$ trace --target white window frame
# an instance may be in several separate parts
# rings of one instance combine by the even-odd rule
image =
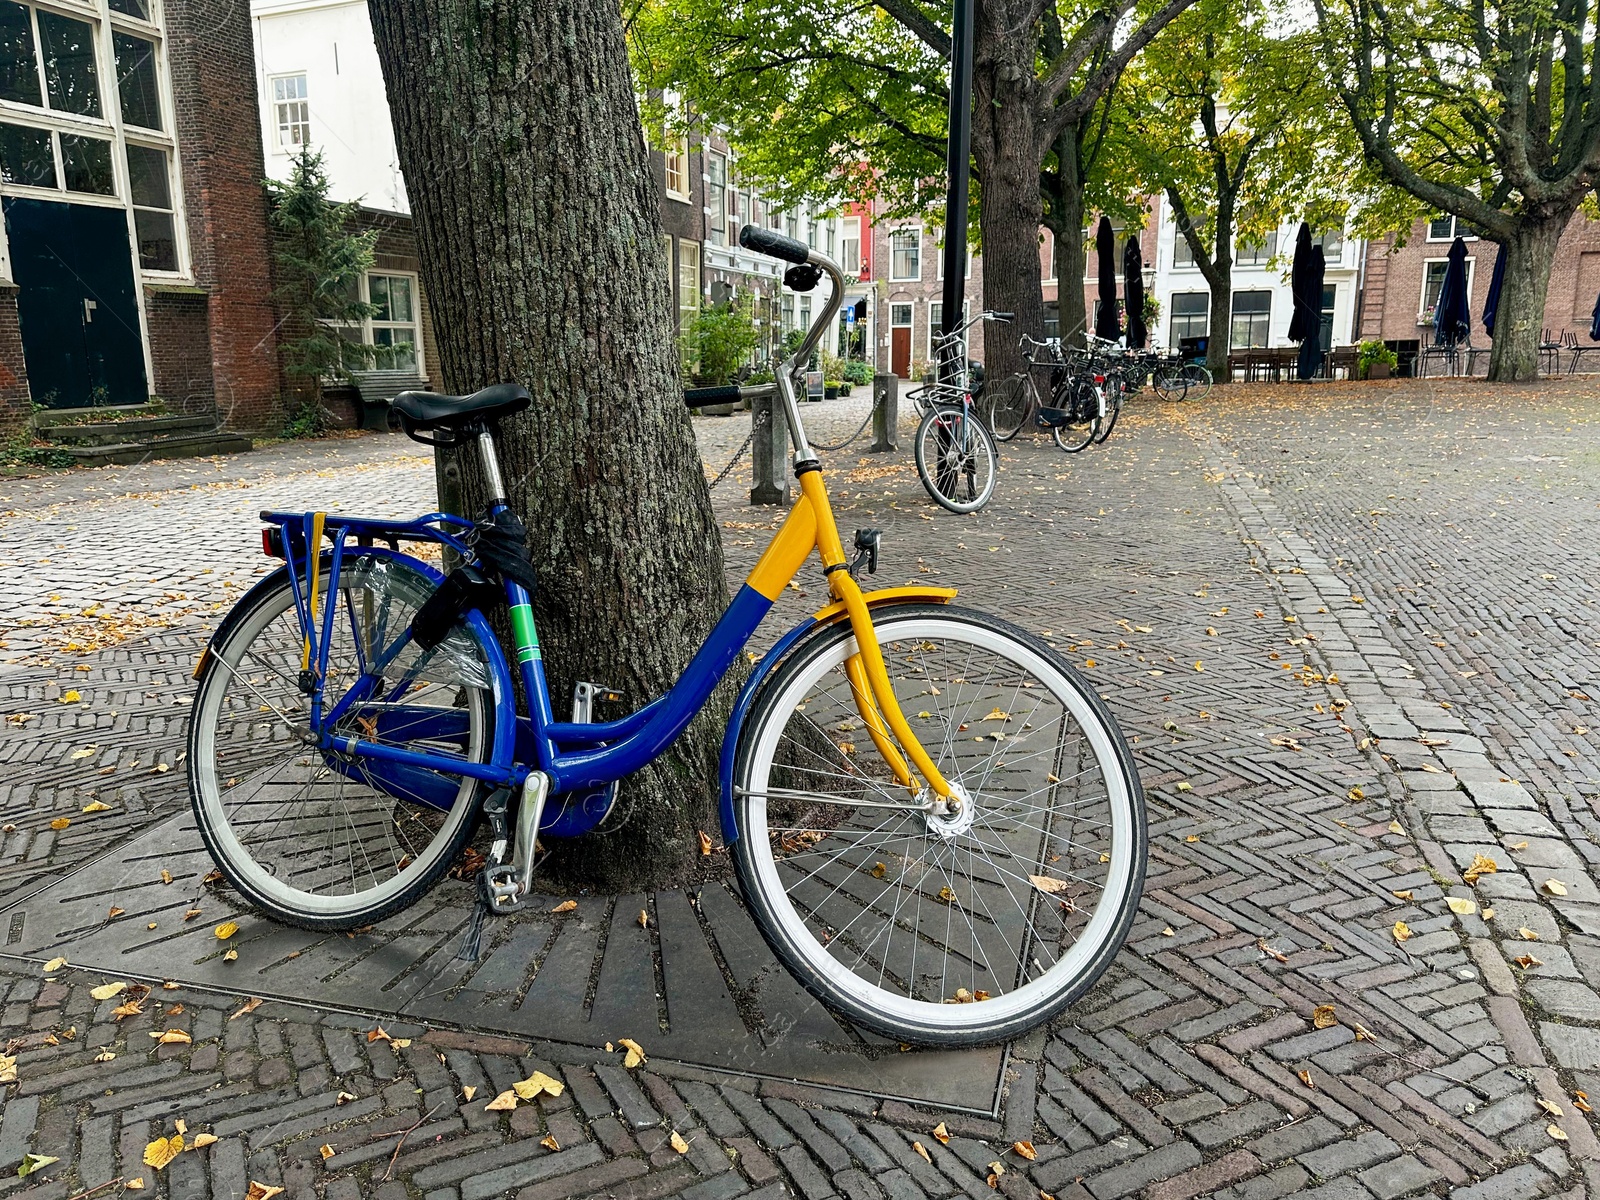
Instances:
[[[1203,326],[1201,336],[1209,335],[1209,324],[1211,313],[1211,298],[1208,291],[1186,291],[1169,293],[1167,308],[1168,330],[1172,348],[1176,349],[1180,337],[1175,328],[1175,320],[1178,315],[1176,301],[1179,296],[1201,296],[1205,301],[1205,309],[1203,315]],[[1196,314],[1185,313],[1186,321],[1191,320]],[[1197,336],[1191,333],[1181,336]]]
[[[663,102],[666,112],[663,130],[664,191],[669,198],[685,202],[690,200],[689,154],[687,133],[681,127],[686,124],[686,111],[681,95],[669,90],[663,93]],[[675,117],[679,121],[681,131],[674,133],[671,128]],[[676,173],[678,186],[672,184]],[[674,169],[674,158],[678,162]]]
[[[923,277],[922,252],[923,229],[919,224],[899,227],[890,231],[888,237],[890,278],[892,282],[921,282]],[[897,238],[902,238],[908,234],[913,236],[912,250],[916,257],[916,274],[904,275],[897,273],[897,252],[895,243]]]
[[[1423,260],[1424,269],[1422,273],[1417,322],[1419,326],[1433,324],[1433,314],[1427,303],[1427,297],[1430,269],[1436,263],[1447,267],[1448,257],[1430,257]],[[1472,295],[1475,278],[1475,256],[1469,254],[1466,259],[1467,278],[1466,282],[1469,301]]]
[[[709,219],[706,224],[706,241],[713,245],[726,246],[730,244],[727,227],[727,196],[731,183],[731,165],[729,157],[725,152],[709,149],[704,152],[705,170],[705,203],[703,207]],[[715,179],[712,167],[720,164],[721,180]]]
[[[1268,233],[1259,244],[1250,243],[1241,238],[1235,238],[1235,246],[1234,267],[1265,268],[1277,253],[1278,247],[1278,230],[1273,230]],[[1243,257],[1248,251],[1250,258]]]
[[[306,70],[276,73],[268,77],[268,101],[271,106],[274,154],[292,155],[312,144],[309,105],[309,76]],[[299,79],[304,89],[304,94],[285,100],[278,98],[277,87],[280,82]],[[286,124],[283,119],[283,110],[290,105],[300,105],[304,111],[302,120]],[[299,142],[284,142],[284,133],[287,128],[304,127],[304,140]]]
[[[1457,236],[1468,242],[1478,240],[1476,234],[1461,231],[1462,219],[1452,214],[1441,214],[1440,216],[1427,219],[1425,240],[1429,243],[1452,243]],[[1445,236],[1435,236],[1433,232],[1433,226],[1437,221],[1450,220],[1450,233]]]
[[[849,216],[842,219],[842,232],[839,263],[847,275],[859,275],[861,268],[861,232],[862,224],[860,216]]]
[[[1230,300],[1229,350],[1263,349],[1271,346],[1271,323],[1273,308],[1273,293],[1271,289],[1259,287],[1247,287],[1234,290]],[[1252,324],[1258,319],[1264,319],[1265,329],[1262,342],[1258,345],[1241,346],[1236,344],[1234,334],[1241,314],[1238,306],[1240,297],[1247,296],[1264,296],[1268,299],[1265,313],[1253,312],[1249,314]],[[1207,320],[1210,315],[1208,304]]]
[[[691,320],[701,310],[701,242],[680,238],[678,242],[676,300],[679,313],[680,329],[687,320]],[[685,295],[692,296],[692,304],[685,304]],[[685,282],[689,282],[693,285],[685,289]]]
[[[362,302],[372,304],[371,281],[373,276],[408,279],[410,285],[412,318],[409,322],[376,319],[369,315],[357,321],[339,322],[337,327],[358,331],[363,345],[375,347],[374,329],[408,329],[414,332],[412,340],[415,373],[422,378],[427,378],[426,366],[422,336],[422,323],[420,281],[417,273],[405,270],[373,267],[362,273],[359,292]],[[371,369],[384,370],[397,370],[403,368],[376,365]]]

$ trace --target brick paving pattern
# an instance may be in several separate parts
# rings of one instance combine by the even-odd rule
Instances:
[[[1001,490],[988,513],[956,519],[923,497],[909,455],[866,456],[861,443],[828,458],[840,522],[885,528],[883,582],[936,581],[1047,636],[1097,681],[1134,744],[1152,809],[1151,878],[1129,944],[1095,992],[1063,1019],[1011,1046],[1001,1096],[958,1112],[655,1058],[632,1070],[603,1048],[392,1020],[379,996],[353,1013],[271,1001],[244,1012],[247,993],[159,985],[124,1019],[89,990],[120,975],[68,966],[46,977],[16,917],[40,891],[185,807],[180,755],[190,668],[208,626],[260,569],[253,513],[272,504],[403,512],[428,503],[429,462],[392,437],[284,447],[217,463],[159,464],[0,484],[0,801],[6,828],[0,848],[0,1017],[17,1070],[0,1110],[0,1196],[72,1197],[115,1179],[142,1179],[147,1196],[235,1198],[255,1179],[297,1197],[893,1197],[1222,1197],[1587,1196],[1600,1182],[1600,1146],[1572,1093],[1600,1093],[1600,895],[1595,895],[1597,752],[1587,730],[1600,679],[1593,607],[1594,403],[1578,384],[1525,392],[1404,384],[1220,390],[1202,406],[1137,402],[1106,447],[1073,458],[1026,440],[1005,448]],[[748,568],[776,514],[742,506],[742,470],[717,491],[731,578]],[[156,1171],[140,1159],[179,1120],[217,1140]],[[697,421],[709,471],[719,469],[749,426],[743,416]],[[485,1101],[539,1069],[566,1085],[508,1113],[484,1111]],[[816,441],[849,433],[862,411],[848,402],[808,409]],[[798,617],[825,589],[811,568],[784,614]],[[10,1176],[28,1152],[61,1160],[23,1179]],[[1462,874],[1479,854],[1497,865],[1468,885]]]

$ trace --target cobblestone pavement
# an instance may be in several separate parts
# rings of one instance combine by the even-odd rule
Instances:
[[[1009,1048],[1001,1096],[941,1111],[860,1089],[827,1089],[654,1057],[632,1071],[597,1045],[490,1035],[459,1022],[395,1022],[380,995],[363,1012],[248,1000],[250,987],[157,986],[130,1016],[90,990],[120,977],[113,962],[43,973],[21,919],[29,897],[183,809],[180,749],[191,664],[216,616],[261,568],[254,512],[278,504],[404,513],[429,501],[429,462],[393,437],[279,448],[217,462],[158,464],[0,483],[0,800],[6,828],[0,850],[0,1017],[17,1070],[0,1110],[0,1198],[114,1195],[136,1178],[149,1196],[235,1198],[257,1181],[297,1197],[832,1197],[1198,1197],[1586,1196],[1600,1188],[1600,1148],[1576,1093],[1600,1088],[1600,920],[1593,701],[1600,687],[1594,588],[1597,403],[1576,383],[1530,392],[1402,384],[1219,389],[1203,406],[1137,402],[1106,447],[1073,458],[1026,440],[1005,448],[1001,491],[988,513],[957,519],[928,504],[908,453],[829,455],[840,524],[885,528],[883,582],[937,581],[1046,635],[1098,682],[1134,745],[1150,800],[1153,841],[1147,893],[1129,943],[1099,988],[1063,1019]],[[749,567],[776,515],[741,504],[742,468],[716,491],[732,578]],[[697,421],[709,473],[720,469],[749,427],[743,416]],[[566,1086],[507,1113],[485,1111],[486,1100],[538,1068]],[[847,435],[864,410],[849,401],[807,409],[815,441]],[[162,1170],[142,1164],[147,1144],[185,1122],[187,1147]],[[795,616],[824,590],[814,570],[784,603]],[[10,1177],[26,1153],[59,1158],[26,1178]]]

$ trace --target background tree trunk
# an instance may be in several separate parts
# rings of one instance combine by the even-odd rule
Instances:
[[[520,381],[535,397],[530,411],[502,423],[502,462],[513,508],[525,519],[541,585],[533,600],[556,712],[564,718],[575,679],[621,687],[630,705],[643,704],[670,685],[725,605],[720,541],[678,376],[656,189],[649,175],[617,0],[369,0],[438,339],[443,387],[460,393],[502,380]],[[696,829],[712,830],[724,691],[665,758],[622,783],[627,825],[556,848],[551,864],[564,878],[612,891],[668,883],[687,877],[699,859]],[[470,516],[485,498],[473,458],[457,455]]]
[[[1522,217],[1511,240],[1505,243],[1506,265],[1492,343],[1488,379],[1497,382],[1527,382],[1538,378],[1539,353],[1550,274],[1559,238],[1573,215],[1571,210],[1539,218]]]
[[[1059,227],[1055,229],[1054,270],[1057,282],[1058,328],[1064,344],[1081,348],[1086,345],[1087,309],[1083,285],[1087,266],[1084,234],[1086,219],[1079,149],[1075,134],[1070,131],[1058,137],[1056,145],[1059,187],[1053,201]]]
[[[1018,342],[1020,332],[1042,337],[1043,311],[1039,240],[1043,211],[1040,183],[1041,155],[1033,125],[1026,115],[1032,111],[1026,88],[1034,82],[1030,74],[1016,78],[1008,68],[980,58],[973,71],[974,112],[972,147],[978,175],[980,223],[984,266],[984,305],[991,310],[1015,312],[1015,320],[1008,326],[994,325],[985,330],[984,357],[987,378],[1000,380],[1026,367]],[[979,8],[977,34],[981,42],[990,13]]]
[[[1216,264],[1214,277],[1210,282],[1211,297],[1206,364],[1215,384],[1231,383],[1231,372],[1228,368],[1228,357],[1231,340],[1231,262]]]

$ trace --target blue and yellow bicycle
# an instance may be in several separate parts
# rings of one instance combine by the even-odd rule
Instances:
[[[748,909],[779,958],[813,995],[862,1026],[905,1042],[957,1046],[1009,1038],[1055,1015],[1088,989],[1109,964],[1134,918],[1147,846],[1143,796],[1130,752],[1100,696],[1044,641],[998,618],[954,606],[952,589],[908,587],[863,591],[856,572],[876,567],[877,532],[860,530],[847,557],[795,397],[796,371],[835,319],[846,287],[838,265],[771,230],[745,227],[740,243],[796,265],[797,281],[831,278],[833,294],[796,354],[778,364],[772,389],[791,427],[800,497],[704,644],[667,694],[616,720],[595,720],[594,702],[606,689],[579,683],[567,721],[553,712],[530,601],[531,567],[505,496],[491,434],[494,422],[531,402],[522,388],[502,384],[463,398],[408,392],[392,406],[414,438],[475,444],[495,498],[480,521],[438,512],[407,522],[296,512],[264,512],[263,550],[283,561],[228,613],[200,660],[188,755],[192,803],[208,849],[237,892],[277,920],[318,930],[355,930],[406,908],[451,869],[486,824],[478,886],[489,910],[508,913],[530,901],[537,841],[580,836],[610,819],[624,778],[664,752],[701,708],[789,581],[817,551],[832,601],[783,637],[749,670],[728,723],[720,766],[721,826]],[[513,639],[508,657],[484,612],[504,603]]]

